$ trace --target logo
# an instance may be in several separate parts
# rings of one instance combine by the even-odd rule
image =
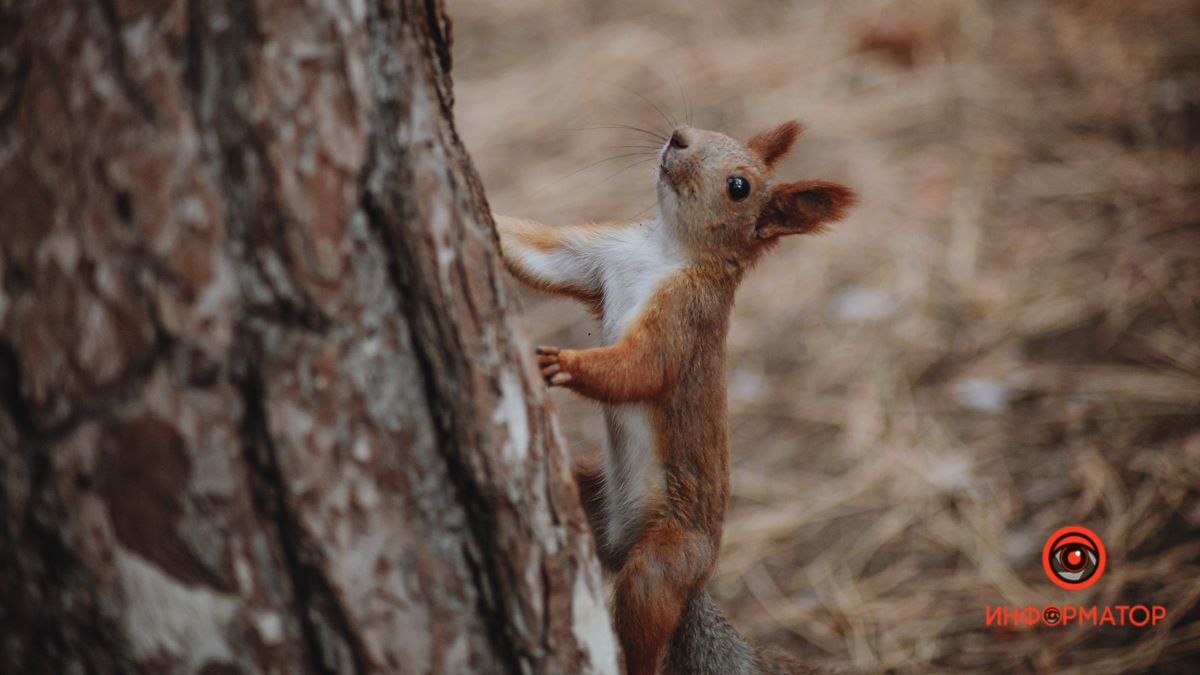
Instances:
[[[1069,526],[1060,529],[1052,534],[1047,540],[1042,553],[1042,560],[1044,571],[1053,583],[1066,590],[1082,590],[1094,584],[1102,575],[1106,566],[1107,556],[1102,542],[1096,534],[1087,528],[1079,526]]]
[[[1137,628],[1152,627],[1167,617],[1167,608],[1163,605],[1147,603],[1109,606],[1048,605],[1043,607],[1032,606],[985,606],[985,622],[987,626],[1008,627],[1030,627],[1040,625],[1052,628],[1071,626],[1131,626]],[[1042,552],[1042,566],[1047,577],[1058,587],[1068,590],[1085,589],[1097,582],[1105,570],[1107,555],[1102,541],[1094,532],[1082,526],[1068,526],[1058,530],[1047,539]]]

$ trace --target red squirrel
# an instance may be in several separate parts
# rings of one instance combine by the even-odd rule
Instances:
[[[566,388],[603,404],[608,445],[602,462],[579,460],[575,473],[585,511],[596,538],[601,563],[613,579],[613,622],[625,655],[628,675],[651,675],[661,667],[665,673],[713,674],[810,672],[787,657],[767,655],[747,643],[725,620],[705,589],[717,559],[730,492],[725,375],[725,343],[735,291],[746,271],[785,235],[812,233],[843,216],[856,199],[852,189],[827,181],[778,182],[772,169],[791,148],[802,127],[792,120],[741,143],[721,133],[688,127],[676,128],[661,150],[657,186],[659,215],[650,222],[556,227],[495,214],[503,258],[513,274],[533,288],[580,299],[600,321],[602,347],[586,349],[537,348],[537,362],[547,385]]]

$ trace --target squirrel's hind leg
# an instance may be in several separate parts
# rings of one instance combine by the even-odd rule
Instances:
[[[706,579],[712,567],[713,548],[708,537],[669,521],[662,521],[648,528],[629,552],[616,579],[614,591],[614,623],[625,654],[628,675],[653,675],[666,648],[676,629],[689,598]]]

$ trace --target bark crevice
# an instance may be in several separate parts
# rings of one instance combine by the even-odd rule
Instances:
[[[108,33],[107,37],[109,56],[112,66],[112,71],[120,89],[128,102],[144,121],[153,123],[157,117],[154,109],[133,76],[128,66],[127,52],[121,30],[120,16],[113,0],[98,0],[97,5]]]
[[[17,48],[21,50],[11,71],[3,73],[2,79],[7,81],[4,85],[9,91],[7,96],[0,104],[0,134],[6,134],[14,122],[25,90],[25,86],[32,70],[33,61],[30,48],[24,40],[19,40]],[[0,22],[12,20],[18,20],[0,12]],[[2,35],[0,40],[17,39],[17,36]]]
[[[317,332],[325,331],[331,323],[288,272],[297,264],[287,246],[289,224],[284,214],[288,211],[271,187],[281,183],[261,131],[247,118],[242,92],[253,86],[247,56],[262,45],[262,37],[252,5],[241,2],[227,2],[223,6],[191,0],[187,8],[189,24],[186,40],[185,76],[193,116],[200,130],[206,163],[223,198],[232,247],[228,250],[247,274],[247,311],[283,324]],[[267,258],[275,258],[279,264],[268,265]],[[223,15],[218,21],[212,15]]]
[[[412,345],[435,434],[449,476],[453,484],[457,502],[462,504],[468,515],[467,524],[471,539],[464,543],[464,557],[479,593],[478,609],[496,654],[509,672],[522,672],[521,661],[513,639],[507,632],[509,613],[497,591],[502,585],[497,576],[499,565],[493,563],[495,550],[490,533],[494,531],[494,509],[463,463],[462,454],[469,447],[455,430],[468,427],[453,418],[453,410],[435,404],[447,398],[437,383],[444,381],[466,386],[470,380],[466,377],[455,377],[457,371],[451,359],[436,359],[426,350],[426,345],[457,345],[457,334],[452,331],[447,335],[432,314],[420,309],[422,298],[435,297],[433,289],[418,288],[411,275],[418,262],[402,237],[393,231],[393,225],[384,210],[374,202],[364,180],[362,207],[368,223],[384,253],[390,281],[399,298],[400,309],[414,336]],[[421,336],[422,329],[428,327],[436,331],[435,335]],[[370,165],[364,175],[370,175]]]
[[[332,586],[321,570],[317,546],[312,545],[289,504],[286,479],[280,467],[277,449],[271,435],[265,402],[266,393],[256,355],[261,351],[254,339],[247,336],[241,340],[246,354],[253,355],[242,364],[236,382],[242,398],[243,414],[240,430],[246,462],[251,469],[251,488],[255,507],[272,525],[278,547],[283,556],[293,594],[295,610],[303,635],[304,646],[313,672],[327,674],[346,672],[349,665],[354,673],[368,673],[368,658]],[[328,633],[321,624],[321,618],[334,633],[339,645],[330,644]]]
[[[133,362],[119,375],[107,382],[98,385],[69,404],[68,412],[59,419],[50,423],[41,423],[35,406],[23,392],[20,361],[12,344],[0,338],[0,375],[4,380],[0,385],[3,395],[3,404],[23,435],[31,441],[50,442],[65,437],[85,422],[103,417],[140,395],[142,386],[171,352],[173,341],[162,332],[156,332],[155,338],[146,353]]]

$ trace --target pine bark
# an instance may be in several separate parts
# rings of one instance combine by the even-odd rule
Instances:
[[[501,265],[483,191],[452,125],[450,23],[438,1],[302,2],[283,0],[6,0],[0,11],[0,672],[191,672],[616,673],[617,657],[592,544]]]

